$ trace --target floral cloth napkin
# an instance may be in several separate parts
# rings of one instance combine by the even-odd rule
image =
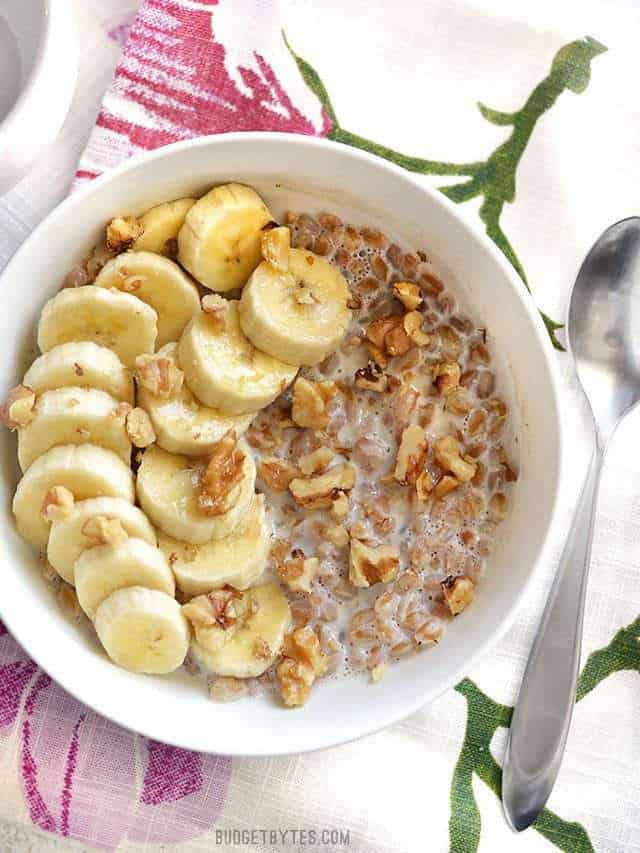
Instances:
[[[640,19],[634,4],[583,3],[578,17],[554,3],[525,4],[455,0],[386,2],[293,0],[277,7],[274,0],[143,0],[115,0],[105,39],[123,44],[122,56],[76,174],[81,185],[135,153],[194,136],[236,130],[274,130],[323,136],[376,153],[417,173],[448,196],[497,243],[530,288],[558,351],[569,440],[562,517],[554,535],[555,559],[541,571],[530,600],[507,637],[458,686],[423,711],[385,731],[352,744],[306,756],[274,759],[234,759],[196,754],[150,741],[110,724],[65,693],[29,659],[0,624],[0,818],[80,841],[83,847],[137,851],[177,845],[183,850],[454,851],[458,853],[499,850],[640,851],[640,678],[640,468],[635,437],[639,417],[629,419],[612,446],[600,500],[577,707],[563,767],[548,806],[532,829],[517,837],[509,832],[499,806],[501,763],[512,706],[585,469],[589,435],[561,329],[569,289],[582,256],[609,222],[640,211],[640,118],[636,89],[638,60],[632,40]]]

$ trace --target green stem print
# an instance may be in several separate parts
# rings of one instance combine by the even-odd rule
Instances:
[[[502,770],[490,753],[490,744],[498,727],[509,727],[513,708],[497,703],[480,690],[474,682],[466,678],[455,688],[467,701],[467,720],[464,741],[453,775],[450,798],[451,812],[449,827],[451,853],[476,853],[480,839],[481,819],[473,791],[472,782],[474,773],[500,798]],[[614,673],[626,670],[640,673],[640,616],[634,622],[618,631],[608,645],[592,653],[587,660],[578,681],[576,703],[582,699],[602,681]],[[546,807],[532,827],[559,849],[568,853],[592,853],[593,847],[586,831],[580,824],[565,821]]]
[[[518,166],[536,125],[541,116],[550,109],[565,90],[578,94],[583,93],[589,84],[591,61],[607,49],[590,36],[570,43],[560,49],[553,60],[550,72],[535,88],[520,109],[510,113],[494,110],[479,102],[478,107],[483,117],[497,127],[511,127],[510,135],[485,160],[468,163],[454,163],[411,157],[351,132],[340,125],[327,90],[318,73],[310,64],[291,49],[285,37],[285,42],[294,59],[305,82],[321,103],[331,126],[327,134],[328,138],[365,150],[387,159],[413,172],[429,175],[462,177],[466,180],[439,187],[440,191],[455,203],[463,203],[477,197],[482,199],[479,214],[487,233],[512,265],[529,290],[528,280],[520,260],[500,224],[504,204],[514,202],[516,195],[516,174]],[[555,332],[563,326],[541,312],[552,342],[557,349],[563,350]]]

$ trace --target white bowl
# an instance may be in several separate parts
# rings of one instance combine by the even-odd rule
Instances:
[[[0,195],[8,190],[23,177],[42,151],[55,139],[66,117],[73,96],[77,74],[78,60],[77,35],[72,0],[2,0],[0,7]]]
[[[71,694],[114,721],[156,739],[195,750],[228,754],[267,755],[306,751],[350,740],[402,719],[457,683],[510,625],[541,560],[556,504],[561,446],[560,414],[551,350],[543,324],[521,281],[490,241],[472,229],[442,195],[425,189],[408,173],[377,158],[331,142],[298,136],[246,133],[218,136],[183,142],[132,160],[65,201],[39,226],[14,257],[2,276],[3,309],[0,318],[0,338],[8,343],[0,370],[0,387],[7,389],[20,380],[33,350],[34,330],[43,302],[56,292],[65,271],[97,241],[106,222],[117,213],[137,213],[163,200],[201,193],[213,184],[236,179],[258,188],[277,216],[287,208],[334,211],[356,222],[380,226],[390,235],[427,251],[444,272],[446,282],[488,330],[490,346],[501,358],[500,382],[515,389],[511,402],[519,416],[520,481],[516,484],[512,513],[500,530],[500,541],[473,605],[451,623],[441,644],[392,666],[383,682],[373,687],[364,676],[320,683],[304,710],[287,711],[266,697],[227,705],[212,703],[201,684],[185,673],[164,677],[136,676],[112,665],[94,642],[62,617],[42,576],[38,559],[16,533],[9,506],[17,478],[15,438],[3,431],[0,441],[2,507],[0,553],[3,576],[0,616],[29,654]]]

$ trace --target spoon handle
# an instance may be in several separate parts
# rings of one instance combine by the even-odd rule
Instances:
[[[594,453],[538,633],[528,661],[512,720],[503,769],[502,798],[507,819],[514,830],[521,831],[533,823],[546,803],[555,782],[563,755],[574,704],[580,656],[585,596],[593,533],[594,513],[603,454],[597,448]]]

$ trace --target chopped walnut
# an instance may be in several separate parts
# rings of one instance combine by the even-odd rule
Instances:
[[[125,251],[130,248],[137,239],[142,236],[144,229],[143,225],[134,217],[130,216],[124,217],[116,217],[107,225],[106,232],[106,248],[115,253],[120,253]]]
[[[382,545],[374,547],[368,546],[356,539],[352,539],[351,543],[349,561],[349,579],[354,586],[361,587],[368,587],[373,584],[393,580],[398,571],[400,563],[398,551],[395,547],[388,545]]]
[[[374,360],[369,360],[367,366],[356,371],[354,382],[355,386],[362,389],[380,392],[386,391],[388,383],[388,378],[380,366]]]
[[[325,527],[324,534],[328,540],[330,542],[337,547],[346,547],[349,543],[349,534],[345,527],[340,525],[329,527]]]
[[[312,582],[318,573],[320,564],[318,559],[313,557],[307,558],[302,551],[296,549],[292,554],[292,558],[280,564],[277,568],[279,578],[287,585],[290,590],[297,592],[310,592]]]
[[[127,540],[128,535],[119,519],[102,516],[96,516],[86,520],[81,529],[81,533],[89,542],[91,547],[101,545],[115,545],[120,544]]]
[[[386,351],[392,356],[401,356],[407,353],[411,347],[412,343],[411,339],[405,330],[403,325],[399,324],[385,335],[385,343]]]
[[[293,388],[292,419],[298,426],[316,429],[323,429],[327,426],[329,419],[328,404],[338,389],[333,381],[315,382],[307,380],[302,377],[297,377]]]
[[[419,474],[416,480],[416,492],[419,501],[426,502],[434,487],[434,481],[430,473],[425,470]]]
[[[342,491],[336,498],[332,500],[330,511],[331,516],[336,520],[340,520],[346,517],[349,511],[349,503],[347,495]]]
[[[137,406],[126,415],[126,431],[129,438],[134,446],[140,448],[145,448],[152,444],[156,439],[156,435],[149,416],[145,410]]]
[[[436,441],[434,447],[436,458],[438,462],[445,470],[451,472],[460,482],[467,482],[474,478],[477,468],[475,461],[470,457],[462,457],[460,453],[460,447],[454,436],[444,436]]]
[[[459,487],[460,483],[454,476],[446,475],[441,478],[435,487],[434,493],[437,498],[442,498]]]
[[[287,540],[280,538],[275,538],[273,541],[270,552],[272,559],[277,563],[282,562],[290,551],[291,547],[291,543]]]
[[[217,294],[207,294],[202,297],[201,304],[202,311],[208,316],[211,326],[221,332],[225,327],[225,320],[229,305],[228,301]]]
[[[324,472],[329,464],[335,457],[336,453],[332,448],[326,447],[321,447],[314,451],[301,457],[298,464],[301,472],[306,476],[310,476],[319,473]]]
[[[423,297],[421,289],[417,284],[409,282],[402,281],[394,283],[393,288],[394,296],[399,300],[408,311],[414,311],[422,305],[423,301]]]
[[[472,405],[466,388],[459,386],[448,392],[446,396],[445,407],[446,410],[458,415],[463,415],[469,412]]]
[[[308,699],[311,687],[316,679],[325,673],[327,668],[327,656],[322,652],[318,637],[310,625],[295,629],[291,634],[286,635],[283,647],[283,658],[276,670],[276,675],[285,705],[292,707],[303,705]]]
[[[135,374],[138,384],[154,395],[163,398],[168,398],[175,395],[181,390],[184,379],[184,374],[175,364],[173,360],[164,356],[151,354],[138,356],[135,363]]]
[[[471,602],[474,597],[474,584],[467,576],[448,576],[441,584],[445,600],[452,614],[456,615],[463,611]]]
[[[508,510],[508,501],[506,495],[500,492],[493,495],[489,503],[489,517],[491,521],[498,523],[502,521],[506,518]]]
[[[356,475],[355,468],[349,464],[336,465],[324,473],[307,479],[297,478],[291,481],[289,489],[296,503],[309,509],[319,509],[332,507],[334,501],[340,497],[340,493],[352,489],[355,484]]]
[[[446,396],[454,391],[459,386],[461,373],[460,367],[457,362],[444,362],[435,366],[433,370],[433,377],[439,392],[442,396]]]
[[[300,472],[296,467],[284,460],[273,456],[263,457],[258,466],[258,474],[270,489],[277,492],[281,492],[286,491],[291,481],[295,478],[299,476]]]
[[[404,485],[414,485],[423,467],[427,448],[427,440],[424,430],[416,425],[411,425],[403,431],[397,454],[394,475],[395,480]]]
[[[9,429],[14,430],[28,425],[35,417],[36,396],[34,390],[24,385],[18,385],[10,390],[7,401],[0,410],[0,419]]]
[[[215,446],[208,462],[207,467],[202,476],[200,493],[198,497],[198,505],[201,511],[212,516],[220,515],[228,511],[234,504],[237,497],[237,488],[242,480],[245,454],[238,446],[236,433],[232,430],[225,434]]]
[[[229,585],[223,588],[215,590],[207,594],[197,596],[182,606],[182,612],[193,628],[196,640],[205,650],[216,651],[222,647],[238,628],[240,623],[235,601],[242,597],[242,593]]]
[[[385,353],[379,348],[369,341],[367,341],[367,349],[371,359],[380,367],[384,369],[388,366],[388,359]]]
[[[410,340],[418,347],[428,346],[431,342],[431,337],[422,330],[423,317],[421,313],[417,311],[411,311],[404,316],[403,323],[403,327]]]
[[[52,522],[61,520],[68,517],[74,509],[74,497],[70,490],[63,486],[58,485],[51,488],[46,493],[42,503],[41,512],[42,517],[47,521]]]
[[[387,334],[396,327],[401,318],[397,316],[390,316],[373,321],[367,328],[366,333],[367,338],[374,346],[380,350],[386,349],[385,343]]]
[[[263,259],[280,272],[287,272],[289,268],[289,254],[291,242],[290,238],[291,236],[289,227],[276,227],[263,232],[261,238],[261,250]]]

